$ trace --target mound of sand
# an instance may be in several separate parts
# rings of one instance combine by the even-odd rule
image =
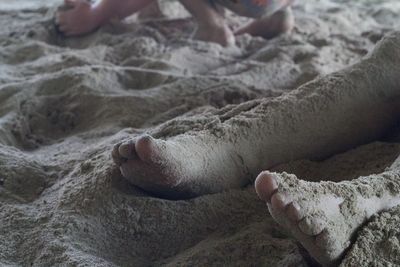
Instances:
[[[343,68],[366,54],[385,33],[399,26],[400,5],[396,0],[344,2],[311,0],[294,6],[298,25],[293,34],[269,41],[244,35],[238,38],[238,49],[224,49],[217,45],[188,40],[195,25],[185,14],[173,11],[165,4],[166,19],[112,24],[87,37],[66,40],[57,33],[53,25],[54,1],[21,1],[17,4],[0,0],[0,150],[0,266],[196,266],[200,265],[257,266],[306,266],[295,242],[271,220],[263,203],[258,200],[252,187],[181,201],[170,201],[156,198],[128,184],[121,176],[111,160],[110,153],[112,146],[118,142],[149,131],[175,118],[199,119],[212,110],[258,98],[279,96],[318,76]],[[400,153],[400,140],[395,138],[363,146],[320,162],[313,162],[306,159],[275,168],[313,179],[348,179],[382,171],[393,163]],[[357,241],[344,261],[343,266],[399,265],[399,237],[400,209],[396,208],[373,218],[371,223],[361,230]],[[243,19],[232,16],[231,24],[237,24]]]

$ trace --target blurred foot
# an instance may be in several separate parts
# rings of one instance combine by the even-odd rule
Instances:
[[[262,37],[266,39],[270,39],[275,37],[281,34],[291,32],[294,26],[295,22],[291,7],[286,8],[281,10],[277,12],[273,15],[269,17],[254,20],[254,21],[243,27],[238,29],[235,33],[235,35],[241,35],[246,33],[253,36],[257,36]]]
[[[93,5],[89,2],[85,0],[65,0],[66,10],[57,12],[56,17],[56,23],[60,32],[61,32],[66,36],[75,36],[87,34],[92,32],[100,26],[105,21],[105,17],[101,9]]]

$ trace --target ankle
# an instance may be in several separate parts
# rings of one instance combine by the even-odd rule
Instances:
[[[197,19],[197,22],[199,27],[210,28],[214,28],[216,29],[221,28],[225,28],[226,26],[226,22],[224,18],[221,15],[217,14],[219,15],[209,16],[207,20],[203,19]]]
[[[198,30],[203,31],[210,34],[221,33],[225,33],[229,28],[227,24],[225,22],[221,21],[211,21],[207,22],[199,22],[198,25]]]

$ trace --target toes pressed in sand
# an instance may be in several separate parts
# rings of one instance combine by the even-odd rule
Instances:
[[[165,194],[166,198],[169,191],[176,186],[179,180],[177,175],[164,166],[163,161],[160,157],[160,150],[162,150],[164,141],[155,139],[148,135],[143,135],[131,141],[124,142],[120,144],[115,145],[112,153],[112,157],[114,161],[119,167],[122,175],[133,184],[151,192]]]
[[[119,156],[127,160],[133,159],[137,159],[138,157],[136,152],[135,143],[133,142],[127,142],[118,146],[118,152]]]
[[[284,212],[290,220],[294,222],[298,222],[304,218],[304,214],[300,206],[297,202],[293,202],[289,196],[285,194],[278,191],[278,183],[273,174],[267,172],[263,172],[256,178],[255,185],[256,191],[259,197],[263,200],[270,204],[270,205],[274,210]]]
[[[275,220],[283,227],[291,233],[306,249],[315,259],[326,266],[331,265],[344,250],[347,236],[340,240],[333,241],[330,230],[326,228],[328,220],[342,219],[333,212],[331,218],[326,217],[323,210],[325,208],[331,208],[334,210],[339,210],[339,201],[330,200],[334,197],[321,198],[321,203],[314,203],[315,199],[306,200],[297,194],[292,195],[290,189],[286,188],[281,188],[279,182],[283,182],[274,173],[266,172],[262,172],[257,178],[255,182],[255,188],[258,195],[262,200],[266,202],[270,213]],[[302,198],[301,205],[296,199]],[[324,201],[325,198],[329,201]],[[346,232],[348,229],[344,229]]]
[[[349,181],[344,181],[339,183],[324,181],[318,183],[301,180],[294,175],[283,173],[271,173],[266,171],[261,173],[255,181],[255,189],[260,198],[266,202],[269,211],[274,220],[300,242],[313,258],[324,266],[336,266],[340,261],[351,244],[352,239],[358,230],[373,214],[400,204],[400,198],[393,197],[393,184],[398,178],[397,174],[389,173],[385,176],[373,175]]]
[[[220,192],[229,188],[237,188],[248,184],[248,178],[249,174],[246,168],[243,168],[243,158],[237,156],[237,148],[225,142],[214,135],[208,136],[202,134],[198,136],[192,135],[177,135],[166,140],[162,139],[154,138],[148,135],[144,135],[136,138],[129,142],[125,142],[114,147],[112,157],[119,167],[122,175],[133,184],[147,191],[171,198],[189,198],[204,194],[208,194],[216,192]],[[210,143],[215,144],[210,147]]]
[[[155,139],[148,135],[140,137],[134,141],[130,141],[115,145],[112,154],[114,161],[116,158],[116,163],[120,163],[122,158],[122,162],[128,160],[140,160],[146,162],[150,162],[154,159],[157,154],[157,150],[156,146]]]
[[[142,161],[147,163],[151,163],[155,158],[157,154],[157,145],[155,139],[148,135],[145,135],[140,137],[133,141],[129,141],[115,145],[112,152],[112,156],[116,164],[120,164],[129,160],[135,160]]]
[[[262,172],[257,178],[255,182],[255,185],[256,191],[259,197],[263,200],[270,203],[272,198],[273,194],[277,191],[278,187],[277,181],[275,179],[269,172]]]

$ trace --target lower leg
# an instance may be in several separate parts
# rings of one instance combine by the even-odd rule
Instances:
[[[58,12],[56,15],[56,20],[61,32],[68,36],[79,35],[88,33],[105,23],[114,18],[122,19],[142,9],[153,2],[155,0],[103,0],[96,4],[92,4],[85,0],[65,0],[65,3],[68,8],[67,10]]]
[[[397,32],[384,39],[371,54],[359,63],[344,70],[313,81],[288,94],[273,100],[260,100],[229,107],[219,111],[215,115],[198,122],[189,120],[187,128],[195,128],[200,130],[186,134],[177,135],[164,140],[142,137],[130,142],[115,147],[113,156],[123,175],[133,183],[147,190],[178,198],[206,194],[240,186],[245,184],[260,171],[281,163],[301,158],[322,158],[377,138],[396,122],[400,113],[400,75],[400,33]],[[160,137],[169,136],[183,126],[181,133],[185,133],[185,121],[172,122],[162,126],[157,134]]]

